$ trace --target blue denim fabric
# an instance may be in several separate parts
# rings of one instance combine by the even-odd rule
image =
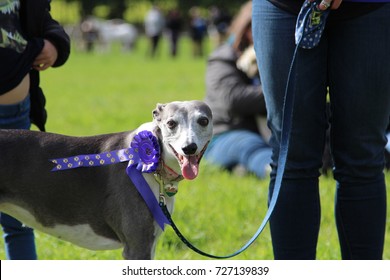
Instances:
[[[0,212],[0,220],[4,233],[5,246],[7,259],[16,260],[32,260],[37,259],[33,229],[23,226],[21,222],[6,214]],[[30,123],[29,115],[30,109],[30,100],[28,96],[24,101],[14,105],[0,105],[0,129],[29,129],[31,124]]]
[[[233,130],[214,136],[212,141],[204,154],[205,159],[211,163],[216,164],[229,170],[238,165],[245,167],[245,169],[255,174],[260,178],[264,178],[268,175],[267,168],[270,165],[272,152],[270,147],[259,134],[245,130]]]
[[[331,105],[331,147],[334,164],[334,176],[337,182],[336,205],[336,219],[343,259],[382,259],[386,216],[386,192],[383,172],[384,162],[385,133],[390,115],[390,67],[383,61],[390,61],[390,5],[386,4],[378,10],[356,18],[340,22],[328,22],[321,41],[316,48],[309,50],[299,49],[296,61],[296,74],[295,103],[289,153],[280,196],[270,223],[275,259],[315,259],[320,220],[320,205],[318,179],[327,126],[326,111],[326,99],[328,86]],[[273,134],[270,143],[273,149],[271,181],[270,188],[272,192],[276,172],[280,138],[283,102],[287,78],[295,46],[294,39],[296,16],[279,9],[266,0],[254,0],[252,28],[255,42],[255,47],[268,113],[269,124]]]
[[[0,104],[0,129],[30,129],[31,124],[29,116],[30,110],[30,100],[28,96],[26,99],[21,102],[17,104],[8,105],[4,105]]]

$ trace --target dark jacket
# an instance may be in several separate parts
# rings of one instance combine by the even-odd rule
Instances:
[[[50,16],[50,0],[21,0],[20,15],[22,28],[27,38],[32,38],[37,37],[49,40],[56,47],[58,54],[58,58],[52,67],[57,67],[63,65],[68,59],[70,52],[70,40],[68,36],[61,25]],[[35,124],[41,131],[45,131],[45,125],[47,118],[47,114],[45,108],[45,99],[42,90],[39,86],[39,72],[35,70],[30,70],[30,91],[31,107],[30,116],[31,122]]]
[[[256,118],[259,115],[266,116],[266,110],[264,98],[261,86],[252,84],[252,80],[243,72],[238,69],[236,65],[237,57],[232,47],[228,44],[224,44],[219,47],[209,56],[206,71],[206,91],[205,102],[211,107],[213,114],[213,118],[214,134],[218,134],[228,130],[239,129],[247,129],[255,132],[259,132],[257,127]]]
[[[336,10],[332,10],[329,16],[328,20],[329,22],[349,19],[366,14],[375,10],[383,6],[385,3],[374,3],[376,1],[372,1],[373,3],[359,3],[359,1],[351,2],[353,1],[344,1],[340,7]],[[276,6],[282,9],[295,14],[298,15],[299,12],[305,0],[267,0],[272,3]]]

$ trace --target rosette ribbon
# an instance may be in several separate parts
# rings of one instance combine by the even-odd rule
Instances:
[[[165,224],[171,224],[163,212],[154,194],[142,174],[143,173],[152,173],[156,171],[159,163],[160,153],[159,144],[157,139],[151,131],[144,130],[135,135],[131,143],[129,148],[111,151],[97,154],[79,155],[66,158],[51,159],[51,161],[57,165],[50,171],[58,171],[72,169],[82,167],[94,167],[128,161],[128,165],[126,169],[126,173],[133,183],[144,200],[156,221],[162,230],[164,230]]]

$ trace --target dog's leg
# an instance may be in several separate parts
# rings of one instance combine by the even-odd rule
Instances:
[[[129,260],[151,260],[154,256],[154,249],[156,242],[156,237],[150,229],[145,229],[141,235],[136,235],[140,238],[135,239],[134,237],[130,240],[126,240],[122,254],[123,258]]]
[[[122,255],[124,259],[129,260],[152,260],[151,251],[146,248],[142,248],[141,250],[135,250],[135,248],[133,247],[131,248],[127,245],[126,245],[123,250]]]
[[[152,259],[153,246],[156,239],[156,224],[152,215],[146,204],[140,196],[134,186],[129,188],[129,186],[120,193],[124,194],[124,197],[114,199],[116,205],[115,209],[111,209],[113,216],[117,218],[115,220],[111,219],[109,222],[123,245],[122,255],[124,259],[133,260],[145,260]]]

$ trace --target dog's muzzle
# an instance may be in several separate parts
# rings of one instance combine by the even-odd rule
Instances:
[[[198,146],[194,143],[182,148],[184,155],[180,154],[170,145],[169,145],[176,157],[180,166],[181,172],[184,178],[188,180],[192,180],[196,178],[198,176],[199,170],[199,164],[207,147],[209,142],[208,141],[201,151],[198,154],[194,154],[196,153]]]

